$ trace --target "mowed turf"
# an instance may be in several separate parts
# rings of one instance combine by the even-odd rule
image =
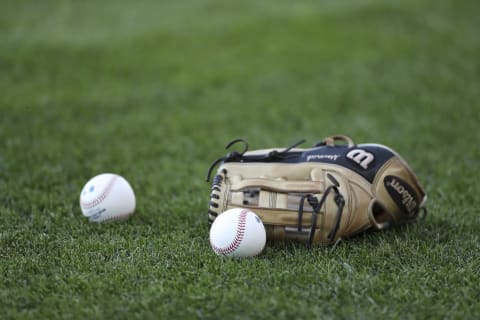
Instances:
[[[350,319],[478,319],[480,315],[480,214],[479,210],[480,124],[480,4],[475,1],[245,1],[230,3],[219,1],[4,1],[0,13],[0,317],[6,319],[96,319]],[[235,260],[215,256],[208,242],[207,210],[211,186],[203,180],[210,162],[227,152],[222,147],[233,138],[244,137],[252,148],[282,147],[306,137],[310,146],[329,134],[349,134],[357,143],[374,142],[391,146],[407,160],[427,189],[429,214],[423,222],[383,233],[372,232],[342,242],[335,247],[317,247],[310,250],[301,245],[268,246],[259,258]],[[82,216],[78,202],[80,190],[89,178],[103,172],[118,172],[132,184],[137,196],[137,212],[125,223],[91,224]]]

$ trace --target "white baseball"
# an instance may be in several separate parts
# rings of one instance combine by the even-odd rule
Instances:
[[[129,183],[122,177],[118,175],[109,173],[104,173],[94,177],[87,182],[83,188],[80,195],[80,205],[83,215],[87,217],[93,222],[100,222],[127,219],[134,212],[136,202],[133,190]]]
[[[263,224],[260,218],[253,212],[247,209],[239,208],[234,208],[226,211],[218,216],[214,221],[210,230],[210,243],[212,248],[217,255],[222,255],[232,257],[251,257],[260,254],[264,249],[266,241],[266,232]]]

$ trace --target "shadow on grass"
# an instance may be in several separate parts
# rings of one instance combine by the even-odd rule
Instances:
[[[398,226],[382,231],[370,229],[351,237],[342,239],[333,244],[325,245],[315,245],[310,248],[306,243],[296,242],[286,242],[278,243],[267,242],[267,246],[277,252],[283,251],[292,254],[299,252],[303,253],[313,250],[316,252],[334,252],[338,250],[359,249],[363,247],[373,248],[388,245],[395,245],[399,243],[409,244],[413,246],[427,247],[441,245],[446,245],[455,242],[467,241],[470,239],[477,238],[480,230],[478,225],[473,223],[469,223],[465,221],[449,219],[435,216],[429,216],[414,223]]]

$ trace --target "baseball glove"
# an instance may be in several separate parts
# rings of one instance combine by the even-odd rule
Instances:
[[[341,238],[349,237],[371,228],[384,229],[401,224],[416,221],[421,210],[426,214],[425,204],[427,197],[417,178],[402,157],[388,147],[378,144],[354,144],[351,138],[341,135],[328,137],[307,150],[296,147],[305,141],[303,140],[289,147],[248,151],[248,143],[241,139],[236,139],[227,145],[226,149],[237,143],[244,144],[244,150],[240,152],[232,152],[212,163],[207,174],[208,182],[215,167],[220,165],[213,179],[208,215],[210,226],[217,216],[230,208],[243,207],[254,211],[263,221],[267,234],[267,240],[271,242],[300,241],[309,244],[330,244]]]

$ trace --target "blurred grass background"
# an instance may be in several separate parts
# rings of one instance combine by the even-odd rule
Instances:
[[[218,1],[17,1],[2,1],[0,17],[0,307],[5,318],[327,318],[476,318],[480,315],[478,282],[479,266],[479,204],[478,197],[480,99],[480,5],[475,1],[273,1],[229,3]],[[235,137],[247,138],[252,148],[284,146],[306,137],[310,144],[336,133],[349,134],[357,143],[374,142],[389,145],[405,157],[428,190],[430,214],[426,221],[405,230],[368,234],[345,242],[336,248],[269,247],[259,259],[236,261],[218,259],[209,248],[206,212],[210,186],[202,180],[211,161],[224,154],[223,145]],[[137,193],[138,210],[129,222],[95,226],[82,217],[77,201],[82,185],[91,177],[102,172],[116,172],[128,178]]]

